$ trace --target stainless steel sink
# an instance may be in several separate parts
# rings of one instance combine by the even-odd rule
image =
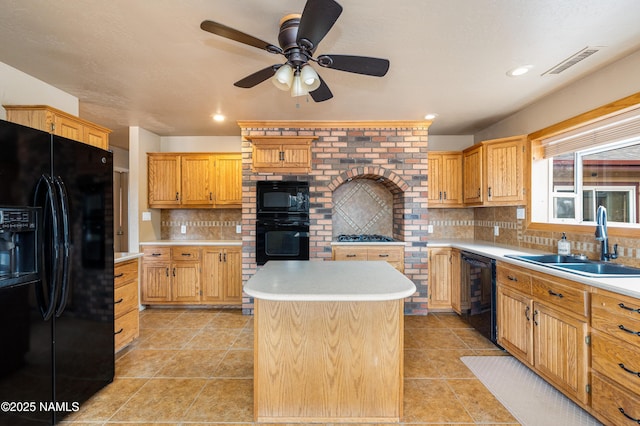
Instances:
[[[570,264],[557,264],[556,267],[562,269],[566,269],[576,273],[581,273],[600,276],[607,275],[613,275],[618,276],[622,275],[627,276],[640,276],[640,268],[635,268],[617,264],[594,262],[588,262],[590,263]]]
[[[547,254],[543,255],[505,255],[508,257],[517,259],[554,269],[590,277],[600,277],[604,278],[623,277],[640,277],[640,268],[636,268],[618,264],[605,262],[593,261],[576,256],[572,256],[552,254]]]
[[[586,263],[590,261],[576,256],[567,255],[549,254],[544,255],[506,255],[509,257],[516,258],[522,260],[538,263],[550,264],[571,263]]]

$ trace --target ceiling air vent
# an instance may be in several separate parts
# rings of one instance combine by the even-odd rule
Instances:
[[[578,63],[592,55],[602,49],[602,47],[586,47],[545,72],[541,75],[554,74],[559,74]]]

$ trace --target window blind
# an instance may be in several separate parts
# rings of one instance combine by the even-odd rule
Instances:
[[[544,154],[544,158],[548,158],[571,152],[579,151],[604,145],[619,142],[636,138],[640,139],[640,106],[623,113],[604,119],[558,135],[542,140],[541,144]]]

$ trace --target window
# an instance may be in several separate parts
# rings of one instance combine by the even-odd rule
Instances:
[[[640,188],[640,108],[620,116],[562,135],[541,142],[545,158],[532,163],[532,220],[537,222],[558,223],[594,223],[597,207],[601,205],[607,209],[609,223],[630,227],[640,227],[638,199]]]

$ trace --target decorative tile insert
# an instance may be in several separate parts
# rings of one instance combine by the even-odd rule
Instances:
[[[333,194],[333,202],[334,206],[332,218],[333,222],[333,236],[344,234],[376,234],[388,236],[393,235],[393,195],[381,184],[368,179],[358,179],[345,183],[336,189]]]

